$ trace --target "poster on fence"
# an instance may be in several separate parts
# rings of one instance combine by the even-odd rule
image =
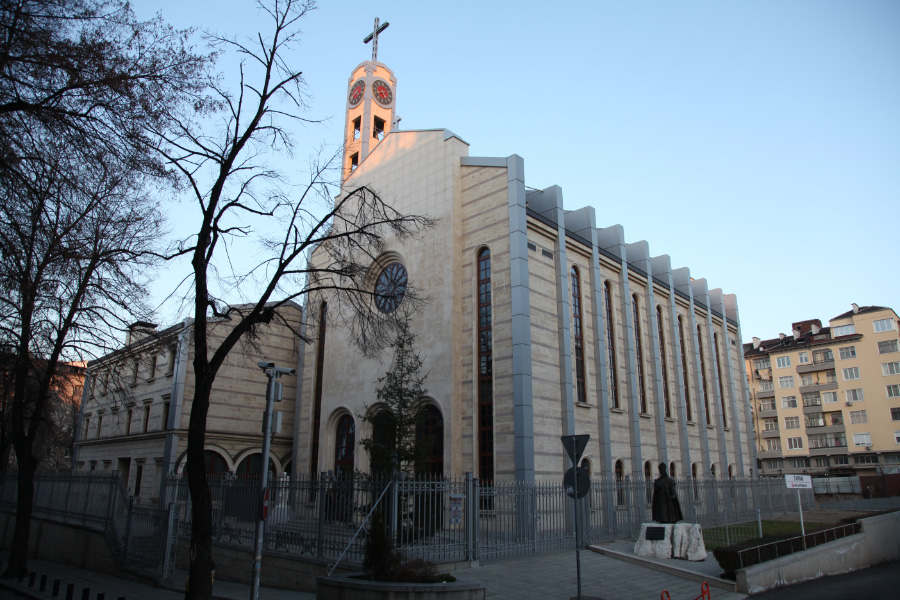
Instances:
[[[465,496],[461,494],[452,494],[449,496],[450,500],[449,508],[450,512],[450,525],[457,525],[462,523],[462,509]]]

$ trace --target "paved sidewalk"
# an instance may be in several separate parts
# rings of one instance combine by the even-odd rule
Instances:
[[[487,598],[491,600],[524,600],[565,599],[577,595],[576,558],[574,549],[547,554],[525,556],[488,562],[485,566],[453,571],[459,581],[484,583],[487,590]],[[586,550],[581,553],[582,594],[609,600],[644,600],[660,598],[662,590],[668,590],[671,600],[693,600],[700,595],[701,583],[655,570],[647,566],[631,563]],[[736,600],[748,597],[742,594],[711,588],[711,597],[715,600]]]
[[[96,600],[98,592],[104,594],[105,600],[117,600],[123,596],[128,600],[181,600],[184,596],[183,589],[169,589],[157,587],[151,583],[133,580],[126,573],[119,577],[82,569],[62,563],[33,559],[28,560],[30,570],[37,573],[34,586],[29,589],[27,577],[21,584],[14,580],[0,579],[0,598],[4,597],[4,589],[12,590],[28,598],[43,599],[50,599],[54,578],[61,581],[59,598],[66,598],[67,584],[74,584],[74,598],[81,600],[83,589],[90,588],[90,600]],[[250,585],[217,580],[214,585],[214,598],[221,600],[247,600],[250,596]],[[260,596],[261,600],[314,600],[316,594],[267,588],[260,588]],[[172,582],[184,582],[187,576],[185,571],[176,571]],[[43,594],[39,590],[41,575],[47,575],[47,588]],[[5,568],[8,559],[8,552],[1,552],[0,557]]]

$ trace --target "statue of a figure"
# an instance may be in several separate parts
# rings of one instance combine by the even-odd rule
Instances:
[[[662,463],[659,467],[660,476],[655,480],[652,501],[652,517],[654,521],[661,523],[675,523],[683,519],[682,513],[676,491],[676,485],[675,480],[668,476],[666,464]]]

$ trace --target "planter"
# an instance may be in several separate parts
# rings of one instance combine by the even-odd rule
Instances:
[[[317,577],[316,600],[483,600],[485,596],[485,589],[481,584],[456,582],[442,583],[404,583],[380,582],[343,576],[339,577]]]

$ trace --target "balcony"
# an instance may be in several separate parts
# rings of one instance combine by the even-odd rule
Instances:
[[[847,454],[847,446],[834,446],[836,447],[818,448],[809,448],[809,452],[810,456],[840,455],[844,455]]]
[[[797,373],[802,374],[835,369],[835,361],[833,360],[827,361],[815,362],[811,364],[798,365],[796,369]]]
[[[780,432],[779,428],[774,430],[763,430],[761,433],[761,437],[765,439],[766,438],[780,438]]]
[[[817,405],[803,405],[803,414],[807,414],[822,413],[823,411],[821,404]]]
[[[769,381],[772,379],[771,368],[766,368],[764,369],[756,369],[754,372],[757,379]]]
[[[764,391],[758,391],[756,395],[758,399],[774,398],[775,396],[775,392],[773,388],[772,390]]]
[[[800,387],[798,391],[802,394],[805,393],[826,391],[838,389],[838,384],[835,380],[835,382],[829,382]]]
[[[777,410],[775,408],[764,410],[761,407],[757,414],[757,418],[769,418],[778,416]]]
[[[757,454],[757,459],[771,459],[782,458],[782,452],[779,450],[765,450],[767,451],[760,450]]]

